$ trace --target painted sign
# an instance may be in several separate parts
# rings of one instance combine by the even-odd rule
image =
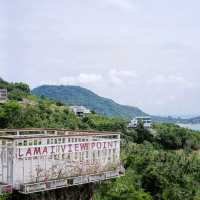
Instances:
[[[116,141],[105,141],[93,142],[79,143],[59,144],[55,145],[37,146],[25,147],[21,147],[17,148],[16,158],[24,158],[42,156],[46,156],[62,154],[78,152],[89,151],[101,150],[108,149],[114,149],[119,148],[119,140],[114,140]]]

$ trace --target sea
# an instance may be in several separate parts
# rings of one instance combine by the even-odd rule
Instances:
[[[190,130],[200,131],[200,124],[177,124],[182,127],[192,129]]]

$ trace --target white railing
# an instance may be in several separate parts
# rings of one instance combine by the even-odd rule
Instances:
[[[30,193],[34,193],[44,191],[56,189],[61,188],[68,187],[72,186],[85,184],[93,182],[97,182],[101,181],[118,177],[123,176],[125,172],[123,167],[121,165],[120,169],[113,171],[104,172],[100,173],[87,175],[83,176],[73,177],[69,177],[64,179],[60,179],[48,181],[46,181],[35,183],[30,183],[21,185],[20,188],[19,192],[26,194]]]

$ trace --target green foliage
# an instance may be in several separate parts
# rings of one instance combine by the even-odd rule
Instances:
[[[200,174],[200,162],[199,153],[193,150],[198,149],[199,139],[199,132],[188,130],[172,124],[160,124],[155,126],[153,131],[144,129],[141,123],[138,128],[134,130],[125,130],[123,133],[122,149],[121,156],[126,170],[126,174],[125,176],[114,181],[102,184],[96,195],[96,199],[110,200],[111,199],[140,199],[137,195],[148,195],[143,198],[145,199],[151,198],[155,200],[194,200],[200,198],[199,182]],[[132,196],[135,192],[133,191],[138,191],[136,196]]]
[[[10,195],[8,194],[0,194],[0,200],[9,200],[10,199]]]
[[[137,174],[132,170],[127,170],[126,175],[120,178],[119,178],[115,181],[109,181],[106,183],[100,186],[97,191],[98,191],[95,195],[95,200],[133,200],[131,199],[138,200],[150,200],[152,199],[151,195],[143,191],[145,190],[141,189],[139,185],[140,183],[138,182],[139,178]]]
[[[126,128],[126,122],[121,119],[115,118],[110,118],[103,116],[102,116],[95,114],[92,114],[88,115],[82,119],[82,122],[87,124],[93,129],[95,129],[101,131],[118,131],[125,130]]]
[[[136,129],[136,133],[138,135],[136,135],[137,137],[135,142],[139,143],[143,143],[145,141],[151,141],[152,143],[153,139],[153,136],[149,130],[144,128],[142,121],[141,123],[140,121]]]
[[[121,105],[117,103],[110,99],[104,98],[97,95],[89,90],[86,89],[78,86],[68,86],[60,85],[62,86],[48,85],[44,85],[34,89],[32,92],[34,95],[42,97],[47,97],[66,104],[69,105],[83,105],[87,107],[96,113],[102,114],[108,116],[115,117],[119,117],[123,118],[128,119],[132,118],[136,116],[139,116],[148,115],[145,113],[140,109],[136,107],[130,106]],[[152,116],[153,121],[158,123],[162,122],[169,123],[199,123],[200,121],[200,117],[194,118],[189,120],[178,118],[168,117]]]
[[[34,105],[23,106],[15,101],[10,101],[4,104],[0,105],[0,128],[13,128],[36,127],[59,128],[80,129],[93,129],[101,131],[119,131],[125,128],[125,123],[118,119],[112,118],[108,118],[97,115],[89,115],[81,119],[76,117],[74,113],[70,112],[66,106],[58,106],[51,101],[44,100],[36,101]]]
[[[144,129],[142,123],[135,129],[127,129],[127,122],[118,118],[101,116],[95,113],[90,114],[82,118],[75,117],[74,113],[70,112],[67,106],[57,101],[50,100],[45,97],[39,98],[29,95],[29,87],[25,84],[10,84],[0,79],[0,87],[6,87],[10,92],[10,101],[0,105],[0,128],[39,127],[79,129],[106,131],[118,131],[122,132],[121,153],[121,158],[123,161],[126,172],[125,176],[98,184],[96,190],[94,197],[95,200],[186,200],[200,200],[200,159],[199,155],[200,147],[200,133],[179,127],[180,126],[169,124],[158,124],[153,127],[153,130]],[[32,104],[24,105],[18,102],[23,96],[32,101]],[[0,199],[4,200],[8,197],[1,195]]]
[[[135,171],[135,173],[140,175],[137,181],[142,184],[139,186],[146,192],[148,192],[152,195],[153,199],[170,199],[175,200],[177,199],[192,200],[194,196],[199,196],[199,191],[198,187],[199,183],[200,167],[200,161],[199,157],[195,154],[189,154],[183,151],[181,152],[160,150],[156,150],[153,146],[148,143],[143,144],[137,145],[132,146],[132,149],[129,145],[129,150],[128,155],[124,162],[126,169],[130,169]]]
[[[156,142],[160,144],[166,149],[175,149],[173,150],[185,148],[186,149],[191,149],[196,150],[200,149],[200,136],[199,132],[198,132],[183,128],[178,127],[180,126],[169,124],[161,124],[163,125],[156,124],[154,128],[156,129],[157,133],[157,137],[155,138]]]
[[[30,96],[30,89],[28,85],[24,83],[9,83],[7,82],[2,79],[0,79],[0,88],[5,89],[9,90],[8,91],[8,98],[11,100],[22,100],[23,98],[28,96],[29,94]]]
[[[77,129],[79,125],[79,123],[81,123],[79,119],[65,107],[56,106],[56,105],[48,101],[46,101],[40,100],[42,101],[38,101],[36,105],[25,106],[25,107],[21,105],[16,102],[9,102],[0,106],[0,118],[1,122],[0,127],[3,128],[14,128],[35,127],[60,128],[64,128]]]
[[[5,104],[1,105],[0,106],[0,119],[1,123],[0,124],[0,128],[14,127],[18,127],[21,122],[21,114],[20,110],[21,108],[19,104],[15,102],[12,101]]]
[[[37,88],[36,88],[32,91],[34,95],[41,96],[45,96],[69,105],[82,105],[87,107],[97,113],[102,114],[109,116],[112,116],[126,118],[131,118],[135,116],[147,115],[144,112],[139,109],[135,107],[128,106],[124,106],[116,103],[112,100],[101,97],[90,91],[84,88],[77,86],[58,86],[44,85]]]

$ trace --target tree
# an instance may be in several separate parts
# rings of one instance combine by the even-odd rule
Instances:
[[[137,141],[135,142],[139,143],[143,143],[146,139],[146,141],[153,141],[153,137],[149,130],[144,128],[143,122],[141,121],[139,121],[139,123],[136,129],[135,130],[137,134]]]

